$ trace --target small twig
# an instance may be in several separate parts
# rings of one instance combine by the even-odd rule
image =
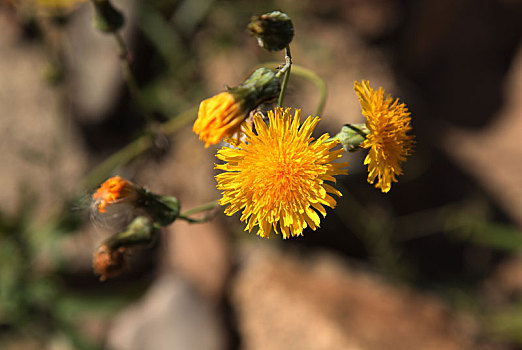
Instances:
[[[284,96],[287,86],[290,74],[292,62],[291,51],[290,53],[290,48],[288,45],[285,49],[285,64],[278,73],[278,75],[283,74],[284,74],[283,79],[281,86],[281,91],[278,100],[278,107],[282,107]]]
[[[122,69],[124,80],[131,95],[143,114],[149,126],[155,121],[147,110],[146,105],[144,102],[141,92],[131,68],[131,63],[129,57],[129,51],[126,44],[121,35],[119,31],[113,33],[113,36],[116,42],[118,50],[118,55],[120,60],[120,64]]]

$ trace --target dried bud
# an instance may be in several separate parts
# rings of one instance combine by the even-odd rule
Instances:
[[[293,39],[294,34],[294,30],[292,22],[289,16],[279,11],[274,11],[274,12],[252,17],[251,21],[248,26],[248,30],[249,34],[257,38],[259,46],[271,51],[278,51],[287,47]]]
[[[99,212],[106,213],[109,206],[119,203],[119,204],[126,203],[133,205],[135,205],[139,202],[144,191],[137,185],[118,176],[113,176],[104,182],[96,191],[92,196],[93,204]]]
[[[141,215],[149,217],[156,224],[160,226],[165,226],[170,224],[178,217],[180,210],[180,205],[178,200],[174,197],[157,195],[148,191],[142,187],[118,176],[114,176],[105,181],[96,191],[92,196],[91,216],[95,222],[100,224],[105,227],[119,230],[130,224],[132,220]]]
[[[100,281],[104,281],[108,278],[116,277],[125,269],[127,265],[126,261],[127,247],[120,247],[116,249],[112,249],[108,246],[104,244],[105,245],[100,246],[96,252],[93,257],[93,269],[95,274],[100,276]]]

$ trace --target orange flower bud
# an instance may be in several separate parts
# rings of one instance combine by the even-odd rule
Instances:
[[[140,196],[141,188],[133,183],[124,179],[119,176],[114,176],[105,181],[96,191],[92,196],[93,203],[99,212],[105,213],[107,207],[114,203],[122,203],[122,202],[134,204],[139,200]]]

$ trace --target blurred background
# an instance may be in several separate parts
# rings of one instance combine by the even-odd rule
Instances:
[[[0,348],[5,349],[411,349],[522,349],[522,47],[522,2],[517,0],[388,0],[310,1],[114,0],[113,5],[123,13],[126,21],[120,35],[128,47],[129,66],[121,63],[115,35],[102,33],[94,27],[92,2],[5,0],[0,3],[0,239]],[[185,210],[220,197],[214,183],[215,146],[206,150],[191,129],[199,101],[240,83],[262,62],[283,62],[283,54],[265,52],[245,31],[251,16],[278,9],[291,16],[296,31],[292,47],[294,63],[315,71],[326,83],[329,95],[318,132],[337,133],[343,124],[363,122],[352,81],[366,79],[407,103],[411,113],[418,147],[403,167],[405,173],[386,195],[368,184],[362,154],[347,154],[350,175],[338,179],[343,196],[316,231],[306,230],[303,237],[283,241],[278,235],[266,240],[245,232],[238,216],[225,217],[221,209],[213,220],[202,225],[177,222],[161,231],[156,243],[133,253],[131,266],[120,276],[101,283],[92,271],[92,254],[109,233],[89,220],[89,196],[95,186],[116,173],[157,193],[179,197]],[[314,83],[292,74],[285,105],[303,109],[303,115],[313,114],[320,96]],[[129,90],[124,78],[130,72],[136,80]]]

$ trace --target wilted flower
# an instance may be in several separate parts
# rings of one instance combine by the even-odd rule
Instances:
[[[180,204],[176,197],[169,196],[157,195],[134,183],[124,179],[119,176],[113,176],[100,185],[100,186],[92,196],[91,212],[93,219],[107,227],[120,229],[130,223],[131,220],[140,215],[144,215],[152,219],[154,223],[160,226],[165,226],[170,224],[178,217],[180,209]]]
[[[136,205],[143,193],[142,189],[137,185],[118,176],[113,176],[104,182],[96,191],[92,196],[93,205],[100,213],[105,213],[108,206],[117,203],[127,203],[132,205]]]
[[[340,196],[342,194],[326,182],[336,182],[334,175],[345,174],[347,163],[331,163],[342,156],[344,149],[331,150],[339,144],[338,140],[326,141],[330,135],[324,134],[314,141],[311,135],[320,119],[308,117],[300,128],[300,110],[296,110],[293,120],[288,110],[277,108],[268,112],[269,127],[258,114],[254,118],[256,134],[249,126],[245,125],[246,140],[240,142],[236,149],[225,147],[218,151],[217,158],[226,162],[215,167],[225,171],[217,176],[218,188],[223,191],[223,197],[220,201],[221,205],[229,205],[225,210],[226,215],[232,215],[242,209],[241,221],[247,222],[246,230],[251,231],[255,226],[259,226],[258,235],[268,238],[272,229],[278,234],[278,225],[284,238],[302,235],[302,230],[308,226],[314,230],[319,227],[320,219],[318,212],[325,216],[326,212],[324,206],[335,207],[336,202],[328,193]]]
[[[108,246],[104,244],[98,248],[93,257],[93,269],[95,274],[100,276],[100,281],[104,281],[108,278],[114,277],[119,275],[127,266],[127,256],[128,252],[126,247],[120,247],[116,249],[112,249]]]
[[[382,192],[388,192],[391,188],[391,182],[397,182],[396,176],[402,174],[401,163],[405,161],[407,156],[412,154],[414,143],[414,136],[407,133],[412,130],[410,114],[404,103],[399,103],[399,100],[387,95],[381,87],[376,92],[371,88],[368,81],[363,79],[362,83],[354,82],[354,88],[362,108],[362,113],[366,118],[366,127],[368,131],[365,140],[361,143],[361,147],[370,149],[363,163],[368,166],[368,182],[373,184],[377,178],[376,188],[380,188]]]

